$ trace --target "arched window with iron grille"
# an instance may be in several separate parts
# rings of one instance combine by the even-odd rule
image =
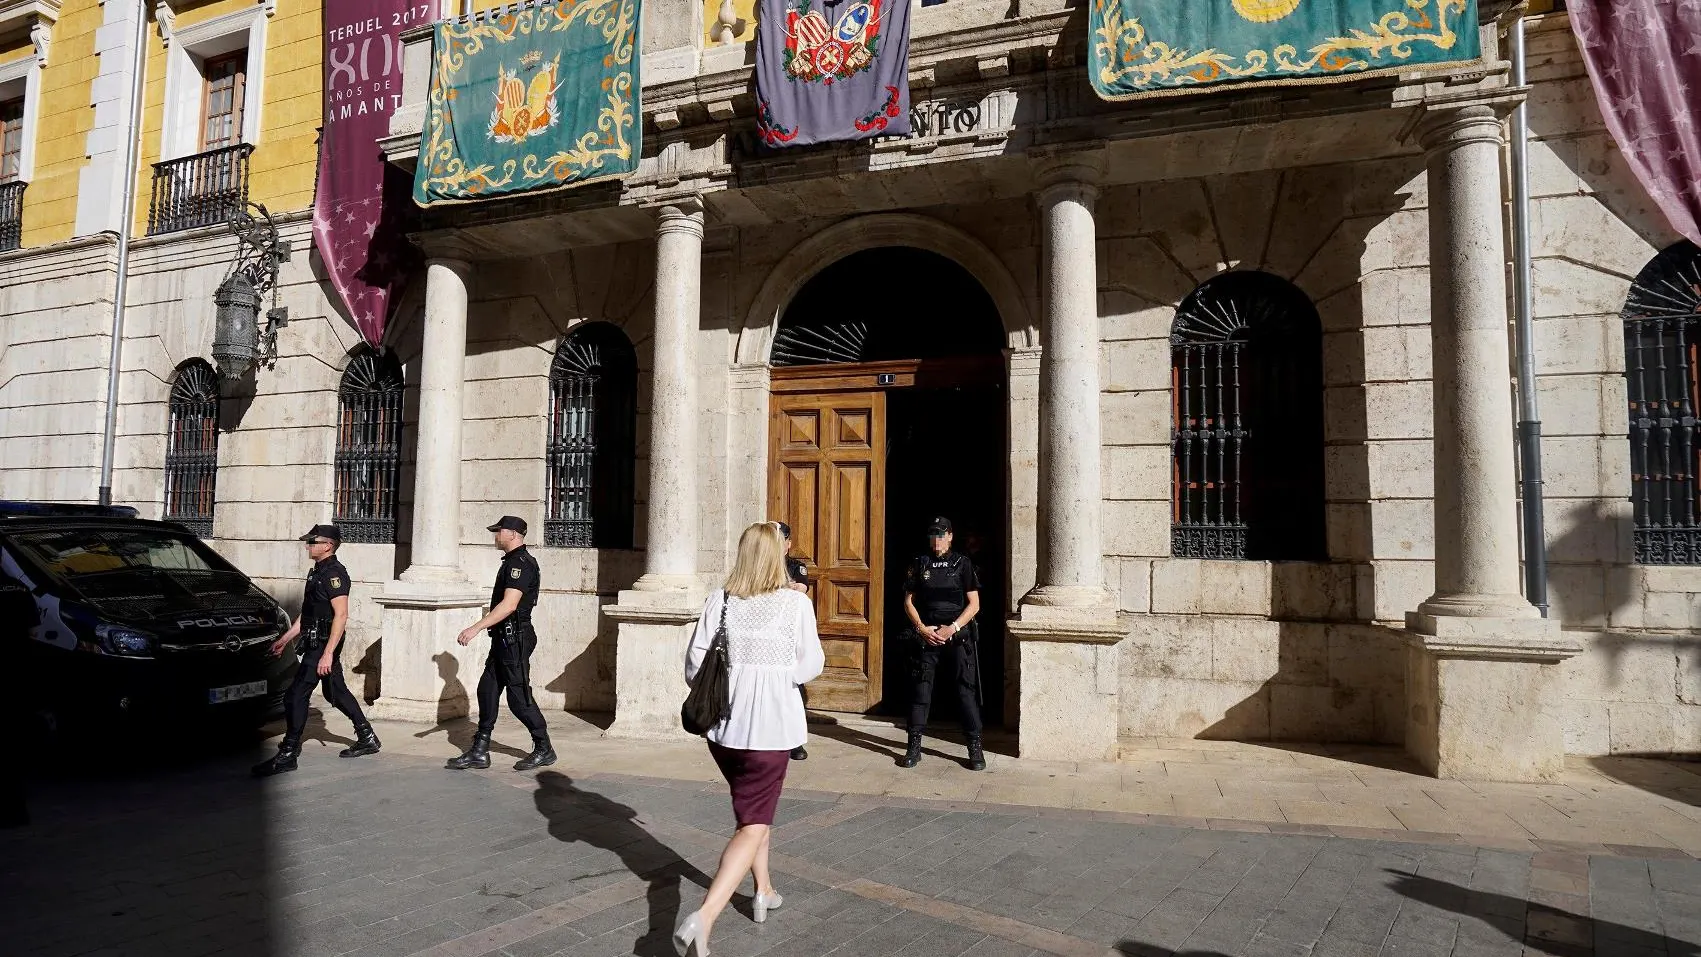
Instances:
[[[338,429],[335,459],[335,492],[334,515],[345,542],[394,543],[399,495],[404,382],[401,367],[393,354],[364,352],[353,357],[343,375],[338,393]]]
[[[595,322],[581,326],[560,339],[551,371],[545,531],[545,545],[557,547],[631,548],[633,543],[635,435],[637,369],[635,351],[623,331],[609,323]]]
[[[1181,303],[1172,327],[1172,554],[1191,559],[1324,560],[1323,409],[1320,320],[1309,298],[1293,284],[1269,273],[1243,271],[1224,273],[1205,282]]]
[[[173,378],[168,407],[168,429],[165,468],[164,520],[183,524],[202,537],[211,537],[216,494],[219,399],[217,375],[209,363],[198,358],[182,363]]]
[[[1697,442],[1697,409],[1701,407],[1701,385],[1698,381],[1698,344],[1701,340],[1701,249],[1686,240],[1665,250],[1645,267],[1633,284],[1622,317],[1624,323],[1635,559],[1639,564],[1701,565],[1701,504],[1696,472],[1701,469],[1701,451]]]

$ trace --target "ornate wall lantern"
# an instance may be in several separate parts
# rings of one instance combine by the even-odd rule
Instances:
[[[252,204],[233,214],[229,225],[240,241],[231,269],[215,293],[216,321],[212,352],[221,380],[238,381],[259,367],[271,368],[277,359],[276,332],[288,324],[288,309],[277,304],[278,267],[290,257],[289,243],[280,239],[274,222],[263,205]],[[266,292],[271,292],[272,307],[266,311],[264,326],[260,326],[260,309]]]

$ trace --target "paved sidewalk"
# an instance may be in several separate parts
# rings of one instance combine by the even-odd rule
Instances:
[[[1572,759],[1560,780],[1545,784],[1440,781],[1423,774],[1399,748],[1174,740],[1126,742],[1120,762],[1066,763],[1014,759],[1012,741],[990,738],[989,770],[976,775],[962,767],[963,747],[953,741],[930,737],[924,762],[911,771],[896,767],[904,733],[890,724],[866,719],[811,725],[810,761],[794,764],[788,785],[822,791],[982,804],[1031,806],[1112,812],[1125,822],[1145,822],[1424,841],[1450,840],[1531,853],[1556,847],[1603,854],[1610,846],[1676,849],[1701,857],[1701,764],[1628,758]],[[573,768],[720,783],[719,773],[697,739],[635,743],[605,736],[597,726],[570,715],[554,715],[556,743]],[[451,757],[472,733],[464,721],[433,732],[401,725],[379,728],[389,752]],[[529,745],[525,731],[506,717],[496,736],[518,757]]]
[[[389,726],[384,755],[340,761],[331,747],[310,747],[297,773],[258,783],[245,774],[258,749],[149,770],[138,766],[90,777],[53,776],[36,784],[31,827],[0,832],[0,951],[17,957],[242,955],[246,957],[599,957],[672,954],[667,935],[681,906],[695,906],[732,824],[723,786],[700,779],[701,745],[617,743],[563,732],[567,761],[538,773],[443,771],[441,743]],[[1701,944],[1701,862],[1676,849],[1554,845],[1513,851],[1440,835],[1403,841],[1360,833],[1283,833],[1306,825],[1165,821],[1119,812],[920,799],[811,789],[805,782],[841,775],[839,747],[819,740],[787,789],[774,839],[774,868],[787,905],[756,926],[741,896],[715,933],[715,955],[1066,957],[1242,957],[1384,955],[1494,957],[1527,954],[1698,957]],[[619,762],[671,764],[667,779],[590,768]],[[1004,763],[979,788],[1041,772]],[[936,757],[929,762],[942,783],[974,776]],[[1047,776],[1059,794],[1087,791],[1077,778]]]

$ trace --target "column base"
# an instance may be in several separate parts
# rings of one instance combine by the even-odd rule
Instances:
[[[488,648],[488,637],[482,634],[465,648],[455,641],[460,631],[477,621],[486,605],[486,596],[467,581],[432,583],[409,581],[405,572],[402,580],[393,581],[374,599],[382,608],[381,695],[367,711],[375,719],[435,724],[469,715],[476,685]]]
[[[690,689],[684,679],[684,656],[706,597],[700,586],[662,590],[629,590],[620,592],[614,605],[605,606],[602,611],[617,623],[615,718],[606,734],[617,737],[658,740],[688,740],[693,738],[681,728],[679,710]]]
[[[1438,593],[1420,604],[1415,614],[1429,618],[1485,618],[1518,620],[1540,618],[1540,611],[1532,605],[1520,594],[1442,594]]]
[[[1119,646],[1127,631],[1108,607],[1058,607],[1023,603],[1017,617],[1006,624],[1007,632],[1018,642],[1020,683],[1017,744],[1019,757],[1043,760],[1074,761],[1115,760],[1120,722],[1120,685]]]
[[[1558,663],[1581,652],[1581,646],[1561,632],[1558,622],[1537,618],[1446,617],[1416,612],[1407,614],[1406,695],[1407,699],[1406,748],[1429,772],[1439,778],[1542,782],[1564,770],[1564,740],[1556,705],[1563,694]]]

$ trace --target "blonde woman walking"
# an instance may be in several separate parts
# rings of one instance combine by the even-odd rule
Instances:
[[[806,594],[789,588],[784,539],[775,522],[750,525],[740,538],[736,563],[724,586],[709,596],[686,654],[685,673],[688,683],[701,668],[723,615],[727,634],[729,706],[725,719],[707,733],[709,750],[730,787],[737,830],[721,856],[719,866],[701,909],[680,915],[673,941],[681,956],[707,957],[710,931],[747,872],[755,879],[754,918],[759,922],[782,903],[768,871],[770,830],[793,750],[806,740],[805,714],[798,688],[821,674],[825,662],[811,601]]]

